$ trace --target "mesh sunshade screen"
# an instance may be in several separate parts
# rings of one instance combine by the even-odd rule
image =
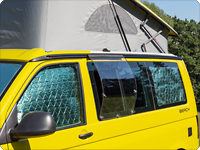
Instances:
[[[118,27],[114,18],[113,10],[111,9],[111,5],[104,5],[100,7],[90,16],[85,26],[85,30],[88,31],[96,32],[111,33],[115,33],[119,34],[119,31]],[[136,35],[137,33],[137,29],[133,21],[126,11],[116,5],[115,7],[121,21],[123,27],[126,34],[131,34]]]
[[[77,69],[77,64],[65,64],[63,65],[59,65],[49,66],[41,70],[34,78],[31,82],[21,98],[20,99],[17,106],[18,116],[18,122],[22,121],[21,120],[27,113],[39,111],[48,112],[52,115],[56,123],[56,127],[59,128],[70,125],[77,124],[82,122],[82,103],[81,105],[82,100],[79,77],[77,72],[78,68]]]
[[[151,72],[154,84],[155,91],[157,99],[157,102],[158,106],[175,103],[179,102],[186,101],[185,93],[182,81],[178,68],[172,67],[149,67],[149,68]]]

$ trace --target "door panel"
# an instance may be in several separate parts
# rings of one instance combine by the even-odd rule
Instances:
[[[21,120],[26,114],[31,112],[40,111],[44,111],[49,112],[53,116],[57,126],[57,130],[54,134],[50,135],[24,139],[14,142],[8,144],[9,149],[64,149],[86,144],[91,142],[90,140],[93,136],[83,139],[79,138],[79,134],[83,136],[88,133],[92,133],[87,126],[86,113],[89,106],[91,110],[91,104],[95,104],[90,102],[90,105],[85,108],[85,99],[89,99],[93,101],[88,93],[86,88],[90,88],[87,83],[89,78],[83,73],[87,73],[86,68],[87,67],[83,65],[85,60],[81,60],[59,61],[53,61],[41,64],[37,69],[34,74],[30,75],[29,82],[24,88],[21,92],[21,96],[18,97],[17,102],[17,107],[18,111],[17,116],[19,124]],[[94,108],[92,110],[94,113]]]

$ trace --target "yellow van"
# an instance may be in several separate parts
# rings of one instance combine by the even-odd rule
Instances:
[[[69,149],[174,149],[178,150],[189,149],[197,149],[199,146],[198,123],[196,105],[192,87],[189,76],[182,58],[169,54],[136,53],[130,52],[123,53],[111,52],[69,51],[62,51],[46,52],[42,49],[22,50],[0,50],[0,140],[0,149],[7,149],[12,150],[21,149],[31,150],[54,149],[58,150]]]

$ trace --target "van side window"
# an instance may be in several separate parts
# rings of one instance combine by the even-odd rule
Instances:
[[[176,63],[162,62],[146,62],[147,70],[148,68],[150,79],[151,77],[153,87],[152,88],[154,92],[154,98],[157,102],[158,109],[160,107],[164,107],[169,105],[175,105],[179,104],[186,103],[186,97],[184,88],[183,84],[178,67]]]
[[[101,67],[105,69],[99,70],[95,67],[100,64],[100,62],[95,66],[94,63],[88,63],[88,68],[92,84],[93,92],[94,94],[97,111],[97,113],[99,120],[103,120],[101,117],[101,110],[106,110],[103,106],[104,104],[107,109],[107,115],[113,114],[113,112],[117,112],[120,114],[121,112],[118,110],[126,110],[122,107],[124,106],[123,99],[120,93],[120,86],[123,85],[123,89],[125,94],[124,98],[128,102],[127,104],[131,106],[132,114],[125,111],[122,113],[125,117],[127,115],[131,115],[135,113],[139,113],[154,110],[155,108],[155,104],[153,101],[152,93],[150,85],[146,67],[144,62],[128,62],[129,65],[134,75],[134,79],[132,79],[126,75],[123,76],[124,80],[118,81],[116,75],[117,77],[116,71],[106,70],[105,71],[106,67]],[[106,103],[102,104],[102,100],[104,95],[102,95],[103,91],[102,89],[103,89],[109,93],[105,95],[109,98],[107,98],[107,102]],[[122,68],[124,67],[124,71],[121,67],[119,70],[124,73],[128,73],[125,66],[123,65]],[[104,78],[102,81],[103,83],[101,83],[101,79],[100,74],[99,76],[98,72],[104,74]],[[131,103],[131,101],[136,101],[134,107],[132,105],[135,103]],[[112,62],[105,62],[106,65],[108,65]],[[129,91],[134,91],[128,94],[125,93]],[[106,86],[104,85],[102,86],[105,82],[106,81]],[[108,116],[108,119],[113,117]],[[132,100],[131,97],[135,97]],[[113,64],[109,66],[114,66]],[[105,78],[106,76],[108,78],[106,79]],[[111,109],[115,109],[114,111]]]
[[[39,71],[30,83],[20,99],[19,100],[17,106],[17,112],[18,122],[20,122],[23,117],[27,114],[31,112],[38,112],[36,111],[48,112],[52,115],[56,123],[56,128],[59,129],[61,128],[79,124],[84,123],[82,96],[80,79],[79,74],[78,64],[60,64],[58,65],[48,66]]]
[[[136,87],[135,78],[132,71],[130,67],[126,61],[99,61],[101,62],[88,63],[88,67],[92,84],[94,94],[96,103],[98,118],[99,116],[99,120],[102,120],[116,118],[125,116],[130,115],[134,113],[135,102],[136,98],[136,92],[137,94]]]
[[[184,88],[183,84],[178,67],[176,63],[162,62],[135,62],[129,61],[128,63],[130,66],[134,75],[134,79],[136,82],[136,87],[134,82],[132,82],[130,77],[123,76],[127,79],[119,81],[117,76],[120,72],[129,72],[124,68],[122,67],[118,70],[114,70],[106,69],[105,65],[110,65],[108,64],[112,62],[105,62],[103,69],[95,68],[99,65],[104,62],[92,63],[88,63],[88,67],[93,89],[97,111],[97,113],[99,120],[103,120],[101,117],[101,111],[105,111],[107,119],[112,118],[116,112],[120,113],[124,116],[129,115],[126,110],[122,113],[124,109],[125,104],[123,100],[128,100],[131,95],[135,97],[135,105],[127,110],[132,110],[134,114],[136,113],[140,113],[157,109],[167,107],[178,105],[186,103],[186,97]],[[130,95],[124,94],[125,92],[133,89],[137,92],[134,96],[134,92],[130,93]],[[123,86],[123,90],[122,94],[120,94],[121,86]],[[109,66],[117,66],[113,64]],[[131,103],[131,98],[130,101],[126,101]],[[101,81],[102,76],[103,80]],[[137,87],[137,89],[134,88]]]
[[[129,64],[134,73],[136,79],[137,87],[137,95],[135,107],[135,113],[138,113],[153,110],[155,109],[155,104],[153,100],[151,88],[149,81],[149,80],[146,68],[144,62],[129,62]]]

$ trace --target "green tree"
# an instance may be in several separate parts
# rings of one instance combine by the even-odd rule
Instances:
[[[144,0],[141,1],[141,2],[150,9],[157,15],[161,18],[172,27],[174,26],[174,20],[168,15],[163,12],[165,11],[159,8],[159,7],[154,4],[156,3],[149,3],[148,1]]]
[[[199,105],[198,108],[200,111],[200,21],[198,24],[193,20],[188,21],[187,19],[185,20],[183,20],[177,19],[176,15],[174,18],[173,16],[174,24],[174,29],[178,32],[179,36],[180,37],[172,37],[172,40],[168,42],[169,52],[182,57],[187,67],[193,87],[197,104]]]
[[[181,20],[179,19],[175,16],[172,18],[168,15],[164,13],[165,12],[153,3],[150,3],[145,0],[142,1],[142,2],[155,13],[172,27],[176,30],[179,35],[178,37],[169,37],[168,41],[169,53],[171,53],[182,57],[187,67],[193,87],[198,109],[200,112],[200,22],[198,23],[193,20],[188,21],[187,19],[185,20]]]

